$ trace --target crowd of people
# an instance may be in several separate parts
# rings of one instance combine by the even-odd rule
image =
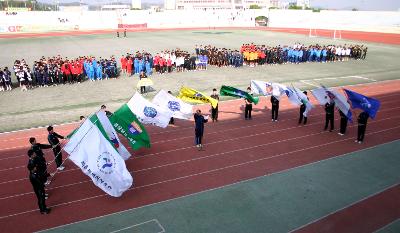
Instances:
[[[321,45],[317,44],[306,46],[304,44],[296,43],[292,46],[283,46],[279,45],[275,47],[250,43],[252,44],[243,44],[239,50],[232,50],[224,48],[219,48],[209,45],[196,45],[193,53],[179,49],[162,51],[154,55],[146,51],[123,54],[119,60],[122,73],[128,76],[137,75],[143,72],[150,77],[154,72],[158,74],[199,70],[206,70],[208,65],[219,67],[228,66],[237,68],[246,65],[252,67],[259,65],[264,65],[285,64],[289,63],[296,64],[307,62],[326,62],[347,61],[351,59],[358,60],[366,58],[368,48],[363,45]],[[71,59],[58,56],[43,58],[36,61],[31,69],[24,59],[15,61],[13,68],[14,74],[23,92],[35,86],[46,86],[70,83],[79,83],[85,80],[93,81],[118,77],[120,73],[115,56],[105,59],[86,56]],[[8,91],[12,89],[11,74],[10,70],[6,66],[2,71],[0,68],[0,91]]]
[[[321,45],[317,44],[306,46],[304,44],[296,43],[292,46],[282,46],[280,45],[273,47],[262,45],[256,45],[252,43],[250,44],[242,44],[240,51],[243,55],[245,63],[250,66],[269,64],[281,64],[292,63],[297,64],[307,62],[320,62],[324,63],[326,62],[347,61],[350,59],[360,60],[366,58],[368,48],[363,45]]]

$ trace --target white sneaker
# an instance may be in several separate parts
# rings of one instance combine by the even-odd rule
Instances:
[[[61,171],[65,169],[65,167],[63,166],[61,166],[56,169],[60,171]]]
[[[358,141],[359,144],[363,143],[361,142],[363,141]]]
[[[47,181],[43,184],[46,186],[50,185],[51,183],[51,181]]]
[[[355,140],[356,143],[360,141],[356,140]]]

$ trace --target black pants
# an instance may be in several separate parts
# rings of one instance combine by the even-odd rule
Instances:
[[[171,117],[169,123],[170,124],[174,124],[174,119],[175,118]]]
[[[53,148],[53,152],[55,157],[56,166],[59,167],[62,165],[62,158],[61,147],[59,146],[55,146],[57,147]]]
[[[246,104],[245,107],[245,119],[251,119],[252,104]]]
[[[195,141],[196,145],[198,145],[202,144],[203,131],[202,133],[202,131],[195,130]]]
[[[357,140],[362,142],[364,139],[364,137],[366,129],[366,124],[359,124],[358,127],[358,131]]]
[[[341,117],[340,124],[340,132],[341,134],[345,134],[346,132],[347,125],[348,119],[345,117]]]
[[[145,86],[141,86],[140,89],[140,91],[142,94],[145,93]]]
[[[307,116],[306,118],[303,114],[305,111],[305,109],[300,109],[300,112],[298,124],[301,124],[303,120],[304,117],[304,126],[307,122]]]
[[[332,114],[326,114],[326,118],[324,130],[327,130],[328,128],[329,122],[330,124],[330,130],[331,132],[334,128],[334,115]]]
[[[35,187],[34,185],[34,191],[38,200],[38,204],[40,211],[40,212],[44,212],[47,208],[45,202],[45,191],[43,186],[41,187]]]
[[[276,120],[278,119],[278,115],[279,105],[272,105],[272,120]]]
[[[211,117],[213,121],[217,121],[218,119],[218,106],[217,104],[216,108],[212,108],[211,111]]]

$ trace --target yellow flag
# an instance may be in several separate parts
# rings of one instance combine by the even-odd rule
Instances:
[[[178,98],[182,99],[184,101],[191,103],[211,103],[212,107],[215,108],[218,104],[218,100],[214,99],[209,96],[205,95],[202,93],[193,89],[186,87],[182,87],[180,90]]]

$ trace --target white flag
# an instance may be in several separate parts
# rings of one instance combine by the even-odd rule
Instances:
[[[94,184],[111,196],[118,197],[124,192],[131,187],[133,180],[131,175],[127,169],[124,161],[107,138],[105,131],[98,118],[97,115],[94,115],[86,120],[73,135],[63,149],[70,155],[69,159],[75,163],[85,174],[91,178]]]
[[[162,90],[153,98],[152,103],[153,103],[163,108],[168,109],[173,112],[173,117],[181,119],[189,119],[193,118],[192,105],[188,104],[177,98],[168,93],[164,90]]]
[[[323,88],[317,88],[311,91],[314,97],[316,98],[320,105],[324,105],[329,102],[329,98],[328,97],[325,89]]]
[[[250,85],[252,93],[256,94],[257,95],[262,95],[267,96],[272,94],[272,87],[270,82],[261,81],[255,80],[251,80],[251,85]]]
[[[138,93],[134,93],[136,94],[131,98],[127,104],[128,106],[141,122],[145,124],[152,124],[163,128],[167,127],[172,116],[173,112],[168,109],[163,108],[156,105],[147,100],[142,96]]]
[[[302,103],[301,99],[300,99],[298,94],[297,96],[296,89],[291,88],[287,88],[286,90],[286,94],[289,100],[292,104],[292,105],[297,106],[301,105]]]
[[[106,132],[109,140],[113,143],[114,147],[118,150],[119,153],[125,161],[126,160],[132,155],[129,152],[121,142],[116,131],[115,130],[110,121],[106,115],[107,114],[103,111],[100,111],[96,114],[99,120]]]
[[[303,105],[304,104],[305,104],[306,108],[303,114],[306,118],[308,114],[314,106],[311,103],[306,95],[299,89],[295,87],[294,88],[295,92],[296,90],[296,94]]]

